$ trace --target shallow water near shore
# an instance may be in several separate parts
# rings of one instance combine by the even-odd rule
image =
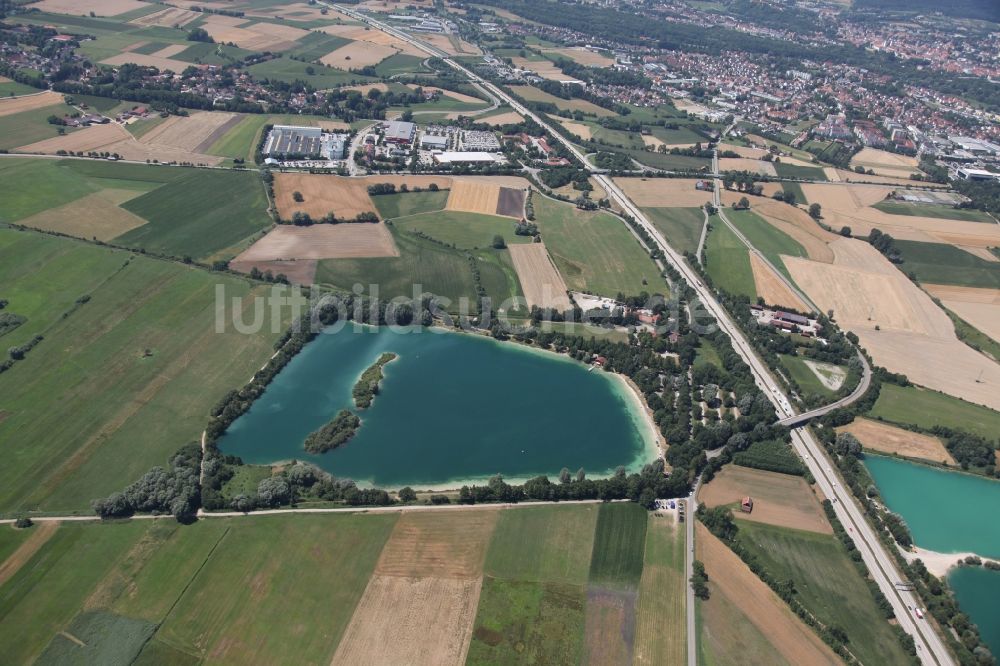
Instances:
[[[656,456],[655,439],[641,405],[624,382],[564,357],[474,335],[430,330],[401,334],[391,330],[349,325],[339,332],[320,335],[284,368],[253,407],[230,427],[218,444],[222,452],[240,456],[246,463],[261,464],[293,459],[310,461],[337,476],[380,487],[451,487],[500,473],[508,480],[522,480],[542,473],[554,477],[564,466],[575,472],[581,466],[593,477],[610,475],[619,464],[635,471]],[[358,412],[363,424],[352,441],[323,455],[308,455],[303,449],[304,438],[345,408]],[[369,409],[355,411],[350,393],[360,374],[388,350],[400,357],[385,366],[381,391]]]

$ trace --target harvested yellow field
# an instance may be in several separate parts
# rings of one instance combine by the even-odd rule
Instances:
[[[607,54],[597,51],[580,47],[563,48],[543,49],[547,53],[552,53],[567,58],[585,66],[594,67],[609,67],[615,65],[615,59]]]
[[[171,71],[179,74],[189,67],[190,63],[162,56],[129,52],[123,52],[101,61],[101,63],[106,65],[117,66],[130,63],[142,66],[155,67],[161,71]]]
[[[529,243],[527,244],[513,244],[509,246],[510,255],[527,303],[528,307],[551,308],[562,312],[572,307],[567,294],[567,287],[543,244],[539,243]]]
[[[1000,258],[986,247],[974,247],[957,245],[959,248],[985,261],[994,262],[1000,262]]]
[[[372,90],[376,90],[380,92],[388,92],[388,84],[381,82],[375,83],[360,85],[351,85],[338,88],[341,91],[356,91],[363,95],[365,95]]]
[[[819,203],[822,207],[824,222],[836,230],[847,225],[855,235],[867,236],[874,227],[901,240],[946,243],[971,247],[991,247],[1000,246],[1000,225],[965,221],[905,215],[893,215],[871,207],[890,196],[894,188],[884,185],[847,184],[801,184],[802,190],[810,203]]]
[[[128,12],[148,7],[146,3],[135,0],[43,0],[32,4],[31,8],[44,12],[79,16],[88,14],[92,11],[100,17],[116,16]]]
[[[951,465],[957,464],[939,438],[913,432],[877,421],[858,417],[850,424],[836,428],[837,432],[847,432],[855,436],[865,448],[886,453]]]
[[[701,207],[712,198],[711,190],[696,190],[696,184],[700,179],[665,178],[630,178],[617,177],[614,181],[638,207]]]
[[[698,500],[710,507],[738,504],[743,497],[750,496],[754,502],[753,511],[748,514],[735,510],[734,515],[740,519],[828,534],[832,534],[832,530],[815,495],[802,477],[755,469],[729,464],[715,478],[700,489]]]
[[[824,311],[832,309],[836,320],[843,329],[853,331],[877,364],[893,372],[906,374],[914,383],[1000,410],[1000,393],[994,389],[1000,382],[1000,367],[958,340],[950,319],[922,290],[911,282],[880,253],[865,242],[844,238],[829,244],[835,255],[834,264],[824,264],[799,258],[783,257],[784,262],[796,284]]]
[[[188,44],[171,44],[151,54],[156,57],[169,58],[182,52],[188,48]]]
[[[461,211],[495,215],[500,194],[500,186],[494,183],[466,181],[462,180],[454,183],[448,197],[446,210]]]
[[[93,151],[102,152],[109,149],[108,147],[128,140],[132,137],[122,126],[113,123],[102,125],[95,125],[60,136],[55,137],[17,148],[19,152],[46,154],[54,154],[60,150],[72,152],[84,152]]]
[[[88,195],[64,205],[44,211],[20,221],[24,226],[61,233],[81,238],[108,241],[130,230],[146,224],[146,220],[120,207],[121,204],[144,193],[134,190],[105,189]]]
[[[344,70],[353,69],[376,65],[399,51],[390,46],[379,45],[367,42],[352,42],[333,51],[320,58],[320,62],[325,65]]]
[[[514,111],[508,111],[497,114],[480,116],[476,118],[476,122],[483,123],[487,123],[494,126],[498,126],[510,124],[518,124],[524,121],[524,117]]]
[[[860,166],[866,169],[872,169],[876,174],[884,176],[908,178],[910,174],[918,173],[916,157],[906,156],[874,148],[866,147],[853,156],[849,164],[850,169]]]
[[[757,160],[761,159],[769,152],[761,148],[737,145],[726,143],[720,143],[718,147],[720,154],[727,151],[736,153],[742,158]]]
[[[421,56],[427,54],[408,43],[398,38],[376,29],[360,25],[349,25],[337,24],[317,28],[322,32],[352,40],[366,42],[383,46],[390,46],[402,53]]]
[[[457,579],[430,577],[407,577],[376,575],[370,579],[332,660],[332,665],[359,666],[380,666],[386,664],[425,664],[462,666],[465,662],[472,634],[482,583],[482,578]]]
[[[511,59],[515,67],[533,72],[542,78],[555,81],[566,81],[573,78],[565,74],[549,60],[530,60],[526,58],[515,57]]]
[[[940,299],[943,305],[977,329],[1000,343],[1000,290],[996,289],[964,287],[959,286],[922,284],[923,289],[936,298]]]
[[[376,210],[368,194],[366,181],[325,175],[298,173],[277,173],[274,180],[275,203],[281,219],[290,220],[295,212],[300,211],[318,219],[332,212],[337,217],[343,219],[355,218],[361,212],[375,212]],[[294,192],[300,192],[303,198],[303,202],[295,202]]]
[[[488,547],[500,509],[488,508],[455,511],[444,520],[433,512],[404,512],[394,527],[375,568],[375,574],[387,576],[468,579],[480,576]]]
[[[575,122],[565,119],[557,118],[558,122],[567,130],[585,140],[590,140],[592,137],[592,131],[591,126],[583,123]]]
[[[251,264],[274,261],[293,261],[348,258],[391,257],[399,255],[391,234],[383,223],[342,223],[333,225],[319,224],[306,227],[287,225],[278,225],[233,260],[232,264],[246,265],[247,272]]]
[[[169,27],[178,26],[182,27],[202,16],[201,13],[175,7],[169,7],[167,8],[132,20],[130,23],[138,25],[149,26]]]
[[[283,51],[294,47],[297,40],[307,35],[308,31],[295,27],[261,22],[239,27],[216,21],[206,22],[204,28],[216,42],[227,43],[233,43],[242,48],[255,51]]]
[[[79,152],[103,152],[118,153],[123,159],[143,161],[148,160],[155,160],[166,163],[173,162],[214,165],[222,161],[221,157],[197,153],[173,146],[161,144],[151,145],[135,139],[121,125],[109,124],[91,126],[75,132],[34,143],[17,149],[22,152],[53,154],[60,150]]]
[[[757,159],[739,158],[719,158],[719,167],[720,171],[747,171],[768,176],[777,176],[773,163]]]
[[[756,291],[759,297],[763,298],[766,304],[792,309],[801,312],[807,312],[812,309],[799,298],[760,257],[756,252],[750,252],[749,255]]]
[[[52,91],[46,91],[38,93],[14,97],[8,97],[0,98],[0,117],[6,116],[56,105],[60,105],[64,103],[63,95]]]
[[[195,112],[188,116],[172,116],[145,134],[140,141],[145,144],[155,147],[173,148],[197,153],[200,145],[204,150],[208,147],[202,145],[219,130],[240,117],[235,114],[220,112]]]
[[[704,612],[715,603],[728,603],[740,611],[746,620],[751,623],[788,664],[833,665],[843,663],[822,640],[798,618],[784,602],[764,583],[751,572],[747,565],[722,542],[713,535],[700,523],[695,523],[697,558],[704,563],[713,591],[710,599],[701,603]],[[744,645],[730,645],[735,651],[729,656],[735,663],[748,663]],[[705,623],[704,632],[732,632],[734,628]],[[703,615],[706,619],[713,616],[706,611]],[[717,600],[716,590],[722,598]],[[769,659],[765,663],[774,663]]]

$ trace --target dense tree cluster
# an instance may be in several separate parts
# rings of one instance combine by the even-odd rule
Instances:
[[[138,512],[171,514],[183,523],[194,519],[200,503],[199,473],[202,456],[201,448],[196,442],[181,449],[172,459],[168,468],[158,466],[153,468],[137,481],[127,487],[121,492],[114,493],[106,498],[95,500],[92,504],[94,511],[103,518],[126,517]]]

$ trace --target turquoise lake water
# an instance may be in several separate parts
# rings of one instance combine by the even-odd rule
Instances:
[[[1000,482],[966,474],[945,471],[889,457],[867,455],[864,463],[874,478],[887,506],[906,520],[916,544],[927,549],[940,552],[974,552],[983,556],[1000,559],[1000,522],[997,518],[1000,507]]]
[[[984,641],[995,656],[1000,654],[1000,580],[1000,572],[988,570],[980,567],[962,567],[952,570],[948,577],[949,584],[955,593],[961,608],[977,625]]]
[[[917,546],[940,552],[974,552],[982,556],[1000,559],[1000,482],[960,473],[945,471],[892,458],[868,455],[865,461],[888,507],[905,518]],[[1000,655],[1000,573],[980,568],[962,567],[951,571],[948,577],[960,606],[978,626],[983,638],[995,655]]]
[[[426,331],[407,334],[350,325],[339,332],[319,335],[284,368],[250,410],[235,422],[219,442],[220,449],[255,465],[293,459],[311,461],[338,477],[387,488],[440,485],[455,481],[481,480],[500,472],[506,479],[522,479],[541,474],[555,476],[564,466],[575,472],[581,466],[592,476],[610,475],[619,464],[633,471],[654,458],[656,445],[634,394],[616,378],[563,357],[467,334]],[[323,455],[308,455],[303,449],[304,438],[346,407],[359,414],[363,424],[352,441]],[[381,391],[369,409],[355,411],[350,393],[360,374],[387,350],[400,356],[385,367]]]

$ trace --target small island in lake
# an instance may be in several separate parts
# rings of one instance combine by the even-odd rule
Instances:
[[[397,354],[390,352],[384,352],[376,362],[364,371],[353,389],[353,396],[356,407],[360,409],[368,408],[379,391],[379,385],[383,377],[383,367],[388,363],[397,358]]]
[[[347,410],[341,410],[332,420],[317,430],[309,434],[304,443],[304,447],[307,452],[315,454],[321,454],[338,447],[351,439],[359,428],[361,422],[358,416]]]

